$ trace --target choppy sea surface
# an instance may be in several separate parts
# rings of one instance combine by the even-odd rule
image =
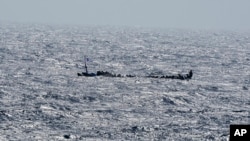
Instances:
[[[32,25],[24,24],[6,24],[0,23],[0,140],[23,140],[27,141],[40,140],[172,140],[217,140],[229,140],[229,124],[250,124],[250,33],[229,31],[207,31],[172,29],[152,29],[125,27],[73,26]],[[91,60],[88,64],[89,72],[95,72],[99,70],[131,75],[144,76],[149,74],[164,75],[186,73],[192,68],[194,74],[192,79],[187,81],[138,77],[134,78],[78,77],[76,73],[84,71],[84,56],[88,56]]]

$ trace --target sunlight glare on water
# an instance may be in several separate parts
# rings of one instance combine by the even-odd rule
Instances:
[[[228,140],[230,124],[243,124],[250,123],[249,111],[250,107],[250,98],[249,94],[250,82],[250,39],[248,33],[228,31],[199,31],[170,29],[162,30],[152,29],[116,27],[77,27],[36,25],[0,24],[0,104],[0,128],[1,140],[38,140],[42,139],[55,140],[69,139],[88,140]],[[76,73],[84,71],[84,58],[86,54],[92,61],[88,63],[89,72],[95,72],[99,70],[115,73],[128,74],[143,76],[150,74],[167,75],[181,73],[187,73],[191,68],[194,72],[193,79],[186,81],[137,77],[131,78],[85,77],[78,77]]]

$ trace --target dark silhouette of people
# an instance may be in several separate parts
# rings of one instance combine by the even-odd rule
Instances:
[[[79,73],[76,74],[79,76],[91,77],[98,76],[113,77],[138,77],[134,75],[127,75],[123,76],[120,74],[116,75],[118,74],[113,74],[109,72],[105,71],[97,71],[96,75],[95,73],[88,73],[86,62],[88,61],[88,58],[85,58],[85,72]],[[193,74],[193,73],[191,69],[188,74],[184,74],[170,75],[162,76],[152,75],[146,76],[144,77],[151,78],[158,78],[173,79],[188,80],[192,78]]]
[[[78,76],[92,77],[97,76],[113,77],[139,77],[137,76],[133,75],[129,75],[113,74],[112,73],[105,71],[97,71],[96,75],[95,73],[88,73],[87,68],[87,66],[85,66],[86,72],[78,73]],[[169,79],[175,79],[184,80],[188,80],[192,78],[193,74],[192,70],[190,70],[188,74],[184,74],[170,75],[161,76],[153,75],[145,76],[143,77],[150,78],[159,78],[164,79],[162,78]]]

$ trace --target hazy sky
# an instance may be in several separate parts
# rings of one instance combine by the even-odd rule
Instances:
[[[25,22],[65,24],[102,25],[114,25],[137,26],[151,27],[178,28],[188,28],[211,29],[237,29],[250,30],[250,0],[0,0],[0,21]]]

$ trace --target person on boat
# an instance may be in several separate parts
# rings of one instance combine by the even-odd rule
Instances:
[[[187,75],[187,78],[190,79],[192,78],[193,74],[192,70],[191,69]]]
[[[89,77],[92,77],[97,75],[94,73],[88,73],[87,67],[85,63],[85,66],[86,72],[82,72],[82,75]]]
[[[82,75],[88,77],[92,77],[98,75],[94,73],[88,73],[86,62],[87,61],[90,59],[86,58],[85,59],[85,72],[82,72],[82,74],[78,74],[78,75]]]

